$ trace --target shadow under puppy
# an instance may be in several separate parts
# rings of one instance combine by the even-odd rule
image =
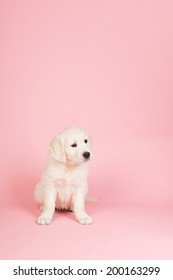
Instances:
[[[49,154],[45,170],[40,181],[35,188],[35,200],[40,204],[42,212],[40,216],[37,219],[37,223],[43,225],[51,223],[55,209],[62,209],[74,211],[77,221],[82,224],[89,224],[93,223],[93,218],[86,213],[85,208],[85,202],[88,189],[87,179],[88,173],[88,162],[91,158],[91,139],[87,132],[82,129],[75,126],[70,126],[65,129],[53,139],[49,146]]]

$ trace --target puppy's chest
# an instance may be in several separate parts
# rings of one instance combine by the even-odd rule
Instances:
[[[61,209],[70,209],[73,204],[73,199],[77,189],[82,187],[86,178],[85,173],[82,173],[75,169],[65,169],[62,171],[61,169],[61,173],[57,174],[57,176],[55,179],[55,186],[57,191],[56,208]]]
[[[56,188],[61,189],[61,188],[63,189],[71,187],[75,188],[73,187],[77,186],[77,176],[62,176],[57,178],[56,178],[55,182],[56,186]]]
[[[75,191],[77,187],[77,181],[75,177],[71,178],[58,178],[55,183],[57,191],[57,197],[62,201],[69,201],[72,197],[72,196]]]

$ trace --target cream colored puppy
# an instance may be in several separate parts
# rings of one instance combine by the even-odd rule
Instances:
[[[82,224],[89,224],[93,223],[93,219],[85,212],[85,201],[88,188],[87,182],[88,166],[88,162],[91,158],[91,141],[87,132],[75,126],[70,126],[65,129],[52,140],[49,147],[49,154],[47,164],[43,175],[40,182],[36,185],[35,192],[35,199],[40,204],[42,211],[41,215],[37,219],[37,224],[50,224],[55,210],[54,208],[70,210],[74,211],[76,219]]]

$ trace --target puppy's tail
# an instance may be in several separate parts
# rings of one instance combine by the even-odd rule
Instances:
[[[96,197],[86,197],[85,202],[88,203],[96,203],[100,201],[100,199]]]

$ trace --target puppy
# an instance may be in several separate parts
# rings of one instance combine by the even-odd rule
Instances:
[[[92,158],[91,149],[91,139],[87,132],[75,126],[69,126],[53,139],[49,146],[49,153],[46,167],[40,182],[36,185],[35,192],[35,200],[40,204],[42,212],[40,216],[37,219],[37,224],[46,225],[51,223],[55,209],[62,209],[74,211],[77,221],[82,224],[89,224],[93,223],[93,218],[86,213],[85,208],[85,201],[88,188],[87,182],[88,168],[88,161]]]

